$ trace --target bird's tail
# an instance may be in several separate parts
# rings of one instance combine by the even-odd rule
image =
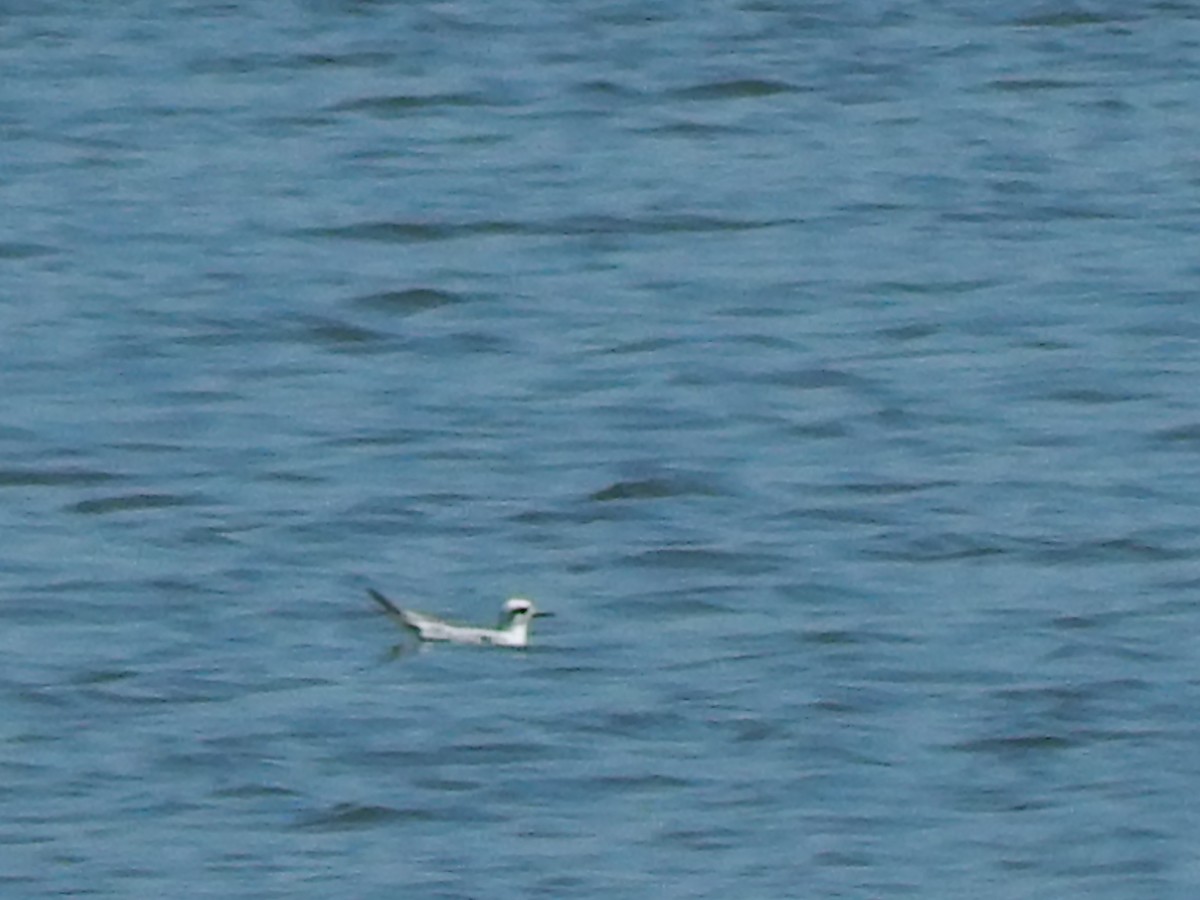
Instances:
[[[385,596],[376,590],[371,588],[367,588],[368,595],[374,600],[390,615],[407,625],[407,622],[401,609]]]

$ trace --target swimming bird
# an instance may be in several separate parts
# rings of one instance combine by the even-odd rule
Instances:
[[[524,598],[514,597],[504,603],[499,623],[496,629],[455,625],[430,615],[399,607],[378,591],[368,588],[367,592],[386,612],[425,641],[445,641],[457,643],[522,648],[527,646],[532,618],[550,616],[553,614],[537,610],[532,601]]]

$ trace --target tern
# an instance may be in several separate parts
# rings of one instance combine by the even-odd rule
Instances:
[[[387,613],[416,634],[422,641],[443,641],[465,644],[523,648],[528,644],[530,626],[533,618],[549,616],[553,614],[537,610],[533,602],[524,598],[515,597],[507,600],[503,606],[499,624],[495,629],[456,625],[430,615],[399,607],[378,591],[368,588],[367,592]]]

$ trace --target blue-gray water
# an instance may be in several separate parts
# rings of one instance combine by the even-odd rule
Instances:
[[[1200,302],[1198,288],[1200,15],[1190,3],[575,2],[12,2],[0,6],[0,879],[3,896],[330,898],[1193,898],[1200,884],[1200,667]],[[370,583],[419,608],[490,621],[506,595],[523,592],[553,611],[526,653],[436,647],[394,655],[400,636],[363,594]]]

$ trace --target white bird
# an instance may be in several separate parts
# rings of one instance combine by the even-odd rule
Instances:
[[[426,614],[398,607],[393,602],[376,590],[368,588],[367,592],[386,612],[425,641],[445,641],[457,643],[522,648],[527,646],[532,618],[549,616],[553,614],[537,610],[532,601],[523,598],[513,597],[504,603],[499,624],[495,629],[456,625]]]

